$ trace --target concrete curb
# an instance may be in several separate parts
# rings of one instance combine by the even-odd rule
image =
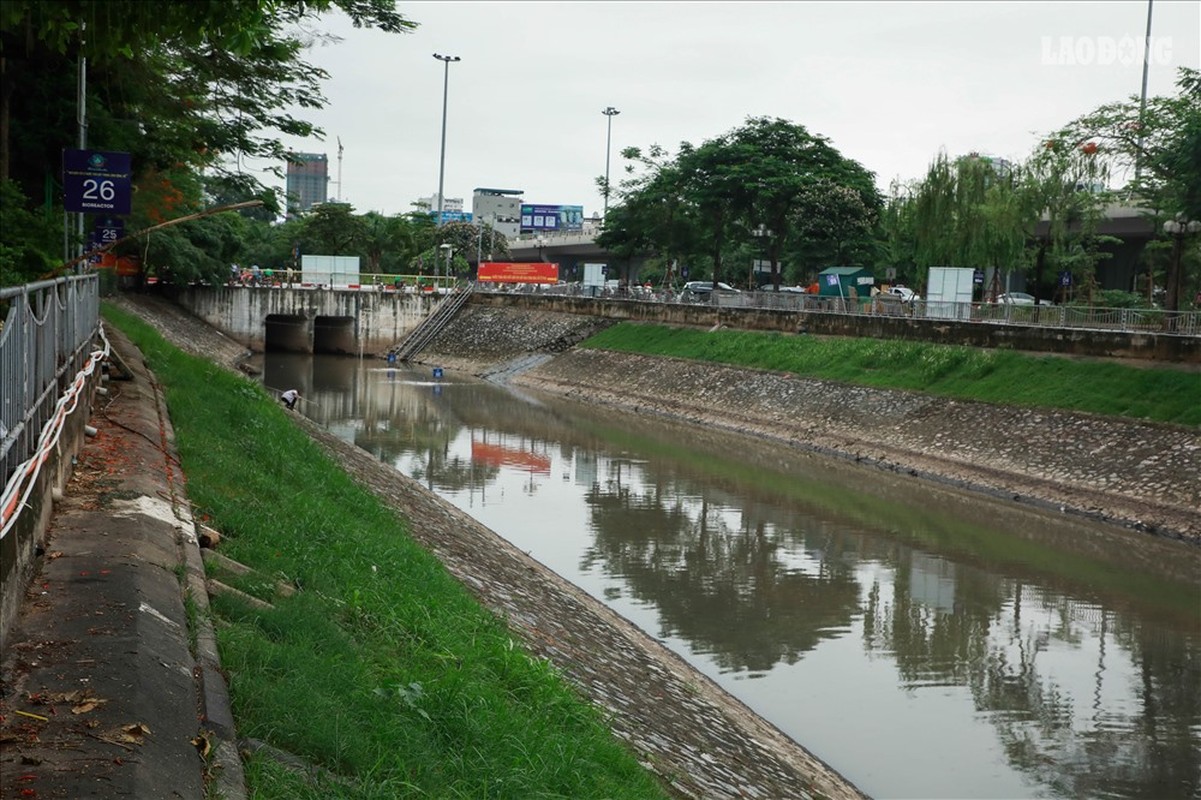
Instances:
[[[180,471],[178,479],[170,481],[172,502],[176,516],[180,522],[177,539],[181,561],[185,568],[184,597],[193,601],[196,613],[189,623],[194,627],[197,665],[193,670],[200,702],[201,728],[208,735],[210,748],[208,756],[210,791],[223,800],[245,800],[248,794],[242,762],[239,754],[228,686],[220,667],[219,650],[211,617],[204,565],[200,550],[198,525],[186,496],[183,475]],[[174,434],[161,387],[150,373],[150,378],[154,393],[155,409],[158,414],[169,471],[178,460]]]

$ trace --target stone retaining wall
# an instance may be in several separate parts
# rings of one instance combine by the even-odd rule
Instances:
[[[523,386],[649,414],[664,415],[767,438],[932,479],[1148,531],[1201,543],[1201,431],[1191,428],[1084,414],[950,400],[911,392],[880,390],[771,372],[726,367],[674,359],[574,349],[551,358],[528,360],[528,351],[547,350],[564,336],[585,334],[589,318],[554,311],[470,306],[446,329],[421,358],[480,375],[512,373],[496,362],[527,363],[529,368],[507,377]]]
[[[471,299],[472,305],[537,313],[548,312],[606,318],[614,322],[624,320],[707,327],[722,325],[742,329],[825,335],[881,338],[1074,355],[1201,365],[1201,336],[1164,335],[1157,332],[1059,328],[1014,324],[992,324],[884,315],[857,315],[750,308],[732,308],[690,304],[660,303],[558,296],[475,293]]]

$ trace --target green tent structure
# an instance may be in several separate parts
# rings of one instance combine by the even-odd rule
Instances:
[[[830,267],[818,273],[819,296],[850,300],[854,296],[860,299],[866,299],[870,297],[872,288],[876,282],[871,270],[861,267]]]

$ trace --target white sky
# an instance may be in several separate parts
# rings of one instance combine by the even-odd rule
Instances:
[[[405,36],[352,28],[342,16],[327,16],[322,26],[344,40],[309,50],[306,59],[329,72],[324,111],[303,113],[326,132],[326,140],[284,140],[300,152],[326,152],[330,159],[330,198],[340,195],[360,212],[404,213],[417,198],[437,193],[445,66],[432,53],[462,57],[450,65],[444,195],[463,198],[467,211],[476,186],[524,190],[524,202],[583,205],[587,217],[602,209],[594,179],[605,173],[607,106],[613,106],[610,177],[615,186],[624,173],[622,147],[660,144],[674,153],[681,140],[697,144],[738,127],[750,116],[781,117],[827,137],[840,152],[874,172],[883,192],[893,179],[918,179],[941,148],[953,156],[974,151],[1021,160],[1046,133],[1103,104],[1140,94],[1147,1],[1127,2],[635,2],[400,2],[399,11],[421,27]],[[1201,49],[1201,2],[1154,0],[1148,95],[1172,95],[1178,66],[1198,68]],[[344,147],[341,168],[336,157],[339,136]]]

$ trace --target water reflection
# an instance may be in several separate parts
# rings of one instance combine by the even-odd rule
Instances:
[[[673,648],[868,792],[879,797],[1195,797],[1201,793],[1201,556],[1196,549],[911,481],[713,432],[508,393],[458,376],[436,381],[424,370],[361,369],[352,359],[270,358],[265,381],[277,389],[297,385],[312,401],[305,413],[437,491]]]

